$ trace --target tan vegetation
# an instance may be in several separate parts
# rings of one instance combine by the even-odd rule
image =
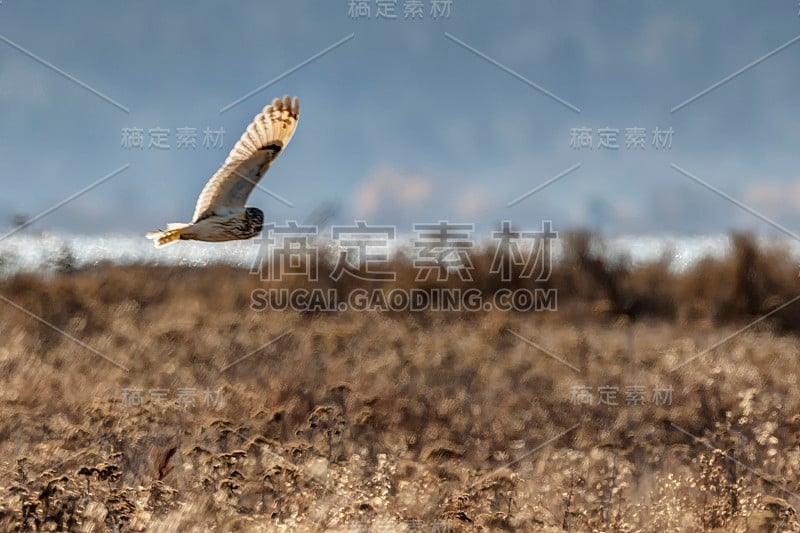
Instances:
[[[800,481],[800,396],[798,392],[800,303],[781,306],[799,295],[798,266],[780,250],[760,249],[747,236],[736,237],[734,254],[724,260],[709,259],[678,275],[670,271],[668,260],[634,267],[624,260],[606,260],[588,235],[571,235],[566,254],[544,285],[558,290],[558,312],[305,313],[251,311],[251,292],[266,284],[246,271],[221,266],[198,269],[103,265],[46,278],[22,274],[0,282],[0,370],[0,531],[796,531]],[[524,287],[532,284],[518,275],[509,284],[484,274],[473,281],[487,296],[503,286]],[[436,282],[416,284],[408,261],[397,257],[398,286],[434,287]],[[336,285],[323,275],[320,284],[344,293],[362,284],[345,277]],[[478,273],[492,260],[489,252],[474,259]]]

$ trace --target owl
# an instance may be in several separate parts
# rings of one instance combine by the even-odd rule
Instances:
[[[256,116],[233,148],[222,166],[209,180],[200,194],[191,223],[167,223],[167,229],[147,233],[146,238],[153,240],[157,248],[183,240],[218,242],[248,239],[260,234],[265,216],[260,209],[245,204],[250,193],[267,171],[277,156],[285,149],[295,132],[299,115],[299,101],[286,96],[282,99],[276,99]]]

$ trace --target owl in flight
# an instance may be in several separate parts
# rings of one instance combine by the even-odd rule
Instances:
[[[210,179],[200,194],[191,223],[169,223],[166,230],[150,232],[145,237],[153,240],[157,249],[180,240],[193,240],[215,242],[249,239],[261,233],[264,218],[262,210],[244,204],[252,190],[267,171],[274,160],[288,144],[295,131],[299,115],[299,103],[296,96],[293,101],[287,95],[282,99],[276,99],[259,114],[254,119],[233,148],[222,166]]]

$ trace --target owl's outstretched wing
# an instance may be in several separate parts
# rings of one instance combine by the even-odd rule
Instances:
[[[293,101],[286,95],[283,99],[276,99],[256,116],[233,148],[222,166],[210,179],[203,189],[198,199],[192,221],[194,223],[212,215],[224,216],[241,210],[252,190],[267,171],[272,162],[287,145],[294,134],[299,116],[299,102],[296,96]]]

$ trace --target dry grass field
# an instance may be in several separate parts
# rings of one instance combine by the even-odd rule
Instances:
[[[777,250],[760,248],[747,236],[738,236],[730,258],[704,261],[680,275],[671,272],[667,261],[635,266],[602,258],[591,236],[570,235],[566,252],[545,285],[558,291],[557,312],[257,312],[251,309],[251,292],[266,285],[257,276],[230,267],[182,268],[99,266],[50,276],[20,275],[0,281],[0,531],[441,531],[797,531],[800,484],[800,302],[782,306],[800,294],[797,264]],[[435,287],[435,282],[415,284],[407,260],[396,258],[397,286]],[[482,293],[490,295],[504,285],[498,278],[475,279]],[[319,282],[344,294],[358,283],[342,278],[341,283]],[[506,285],[523,288],[530,281],[517,277]],[[478,267],[490,260],[487,255],[473,259]]]

